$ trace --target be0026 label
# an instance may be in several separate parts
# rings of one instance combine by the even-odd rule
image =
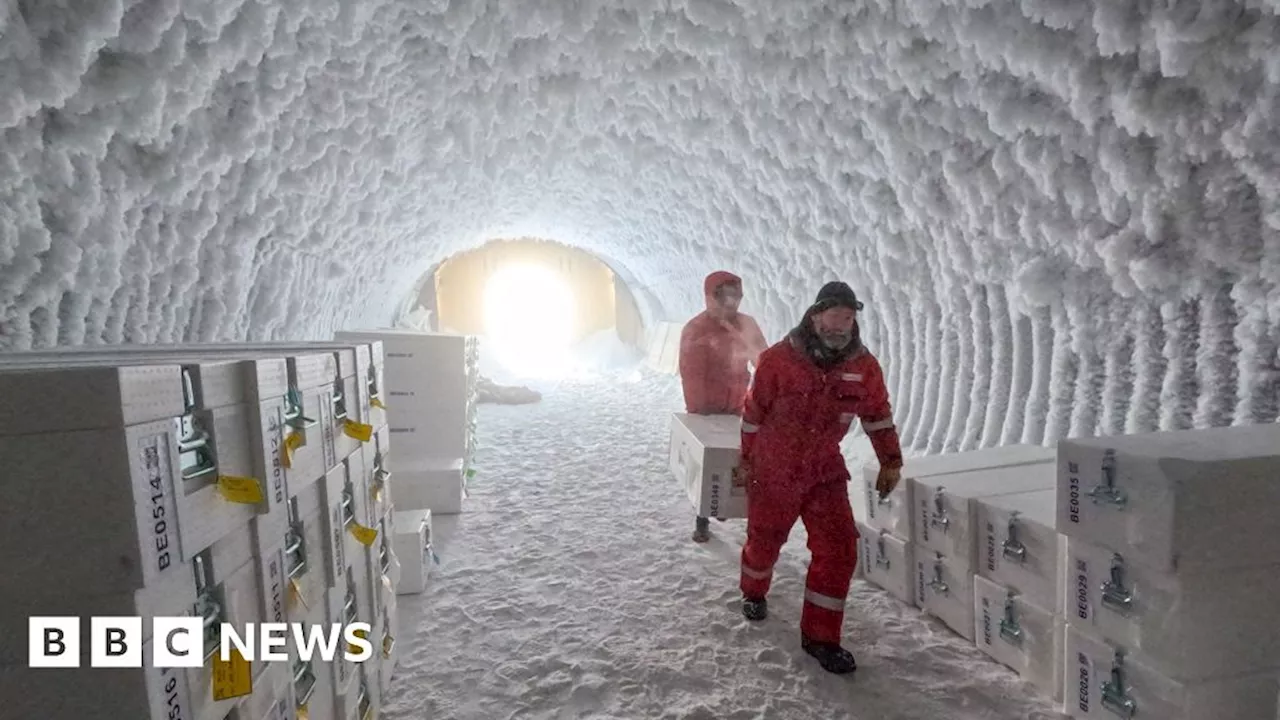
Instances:
[[[168,433],[146,436],[140,440],[139,445],[143,484],[142,490],[146,492],[148,499],[142,506],[139,519],[139,528],[143,552],[153,557],[152,568],[155,575],[163,573],[180,560],[179,551],[175,537],[176,504],[172,491],[172,468]]]

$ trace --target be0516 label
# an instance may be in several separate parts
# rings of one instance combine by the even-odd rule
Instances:
[[[142,471],[143,487],[148,497],[140,514],[139,528],[143,551],[154,558],[154,571],[157,575],[169,569],[177,559],[178,547],[174,539],[176,515],[176,504],[172,492],[172,470],[168,433],[162,433],[142,438],[139,443],[139,453]]]

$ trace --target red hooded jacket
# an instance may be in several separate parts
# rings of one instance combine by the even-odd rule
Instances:
[[[884,375],[878,360],[857,339],[849,355],[830,368],[822,368],[807,355],[804,341],[798,329],[762,353],[743,417],[740,453],[754,481],[765,483],[785,483],[805,486],[833,480],[847,481],[851,478],[839,445],[855,419],[860,420],[882,467],[902,467],[903,459]]]
[[[707,276],[704,282],[704,295],[707,309],[690,320],[682,329],[679,358],[679,366],[687,412],[698,414],[742,414],[750,377],[748,363],[754,364],[767,345],[761,330],[753,318],[739,311],[732,319],[721,319],[714,295],[718,287],[728,284],[741,288],[741,278],[726,271],[716,271]]]

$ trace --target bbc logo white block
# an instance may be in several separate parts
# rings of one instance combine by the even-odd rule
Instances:
[[[76,617],[31,617],[29,625],[29,666],[35,668],[75,668],[80,666],[80,619]]]
[[[180,667],[199,668],[204,666],[204,619],[200,617],[155,617],[153,626],[154,662],[159,667]]]
[[[142,666],[143,623],[141,617],[92,617],[91,622],[91,667],[137,668]]]

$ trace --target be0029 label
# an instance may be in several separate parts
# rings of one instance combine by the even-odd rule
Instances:
[[[170,456],[167,433],[144,437],[139,444],[145,490],[148,494],[149,499],[145,506],[147,510],[141,518],[142,540],[144,549],[154,548],[155,566],[157,574],[163,572],[174,564],[177,548],[173,538],[176,508],[173,496],[169,490],[172,481]]]

